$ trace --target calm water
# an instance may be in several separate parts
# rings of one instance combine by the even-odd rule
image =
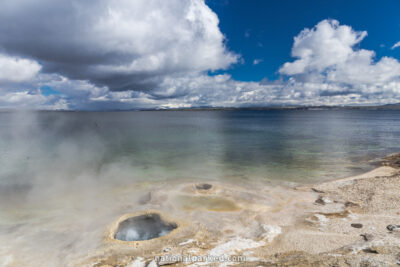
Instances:
[[[349,111],[197,111],[81,113],[75,112],[0,113],[0,266],[65,266],[101,246],[106,227],[122,214],[150,208],[162,209],[169,213],[181,213],[178,209],[172,207],[173,196],[168,195],[162,206],[140,205],[138,200],[153,190],[159,190],[169,181],[227,181],[243,185],[308,183],[352,175],[374,168],[374,160],[387,154],[400,151],[400,111]]]
[[[61,170],[68,169],[71,176],[79,175],[80,171],[100,171],[111,164],[124,164],[139,179],[151,180],[176,179],[265,179],[281,181],[310,182],[351,175],[373,168],[370,161],[387,154],[400,151],[400,111],[364,111],[351,110],[347,111],[196,111],[79,113],[44,112],[35,114],[22,114],[0,113],[0,182],[12,177],[13,181],[22,184],[29,180],[29,176],[61,164]],[[112,176],[108,179],[119,179]]]

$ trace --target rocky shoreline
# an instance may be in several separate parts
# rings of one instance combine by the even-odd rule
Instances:
[[[139,204],[143,206],[143,211],[150,210],[168,215],[169,220],[175,220],[179,228],[170,233],[156,239],[126,242],[115,240],[110,235],[111,230],[107,230],[103,244],[96,250],[90,252],[86,258],[77,260],[70,266],[119,266],[138,267],[167,265],[172,266],[396,266],[400,265],[400,154],[385,157],[381,167],[362,175],[313,185],[292,188],[272,186],[257,186],[249,188],[209,181],[207,184],[183,184],[161,185],[146,194]],[[222,261],[207,261],[207,256],[226,256]],[[116,229],[115,221],[109,229]],[[193,258],[185,261],[184,256]]]

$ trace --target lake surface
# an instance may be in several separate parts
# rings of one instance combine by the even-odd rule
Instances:
[[[72,171],[71,178],[83,171],[100,171],[111,164],[122,164],[139,179],[149,180],[180,179],[229,179],[233,177],[306,183],[356,174],[372,168],[370,161],[388,154],[400,151],[400,111],[362,111],[358,110],[332,111],[161,111],[139,112],[102,112],[96,113],[74,112],[41,112],[32,114],[26,113],[0,113],[0,182],[12,176],[14,181],[30,180],[19,176],[31,176],[59,165],[60,168]]]
[[[151,189],[151,185],[175,181],[191,182],[208,181],[219,181],[240,184],[259,183],[286,185],[310,183],[358,174],[374,168],[377,159],[391,153],[400,152],[400,111],[330,110],[288,111],[165,111],[131,112],[24,112],[20,113],[0,112],[0,265],[18,259],[33,266],[56,266],[76,254],[83,253],[99,244],[106,226],[122,213],[136,210],[137,197]]]

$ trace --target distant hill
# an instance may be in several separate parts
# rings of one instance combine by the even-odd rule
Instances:
[[[400,102],[395,104],[391,104],[371,106],[323,106],[325,105],[319,106],[275,106],[253,107],[195,107],[189,108],[155,109],[146,109],[150,111],[152,110],[157,111],[162,110],[169,111],[167,110],[174,111],[185,111],[218,110],[231,110],[229,111],[236,110],[400,110]]]
[[[395,103],[397,104],[388,104],[380,106],[380,108],[395,109],[400,109],[400,103]]]

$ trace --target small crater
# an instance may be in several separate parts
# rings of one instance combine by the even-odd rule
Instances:
[[[195,187],[196,189],[201,190],[208,190],[212,188],[212,185],[211,184],[203,183],[201,184],[196,184]]]
[[[178,227],[176,223],[166,222],[161,218],[159,214],[151,213],[137,216],[129,218],[123,221],[119,224],[118,228],[114,237],[115,239],[125,241],[137,241],[148,240],[160,237],[165,235],[169,233]]]

